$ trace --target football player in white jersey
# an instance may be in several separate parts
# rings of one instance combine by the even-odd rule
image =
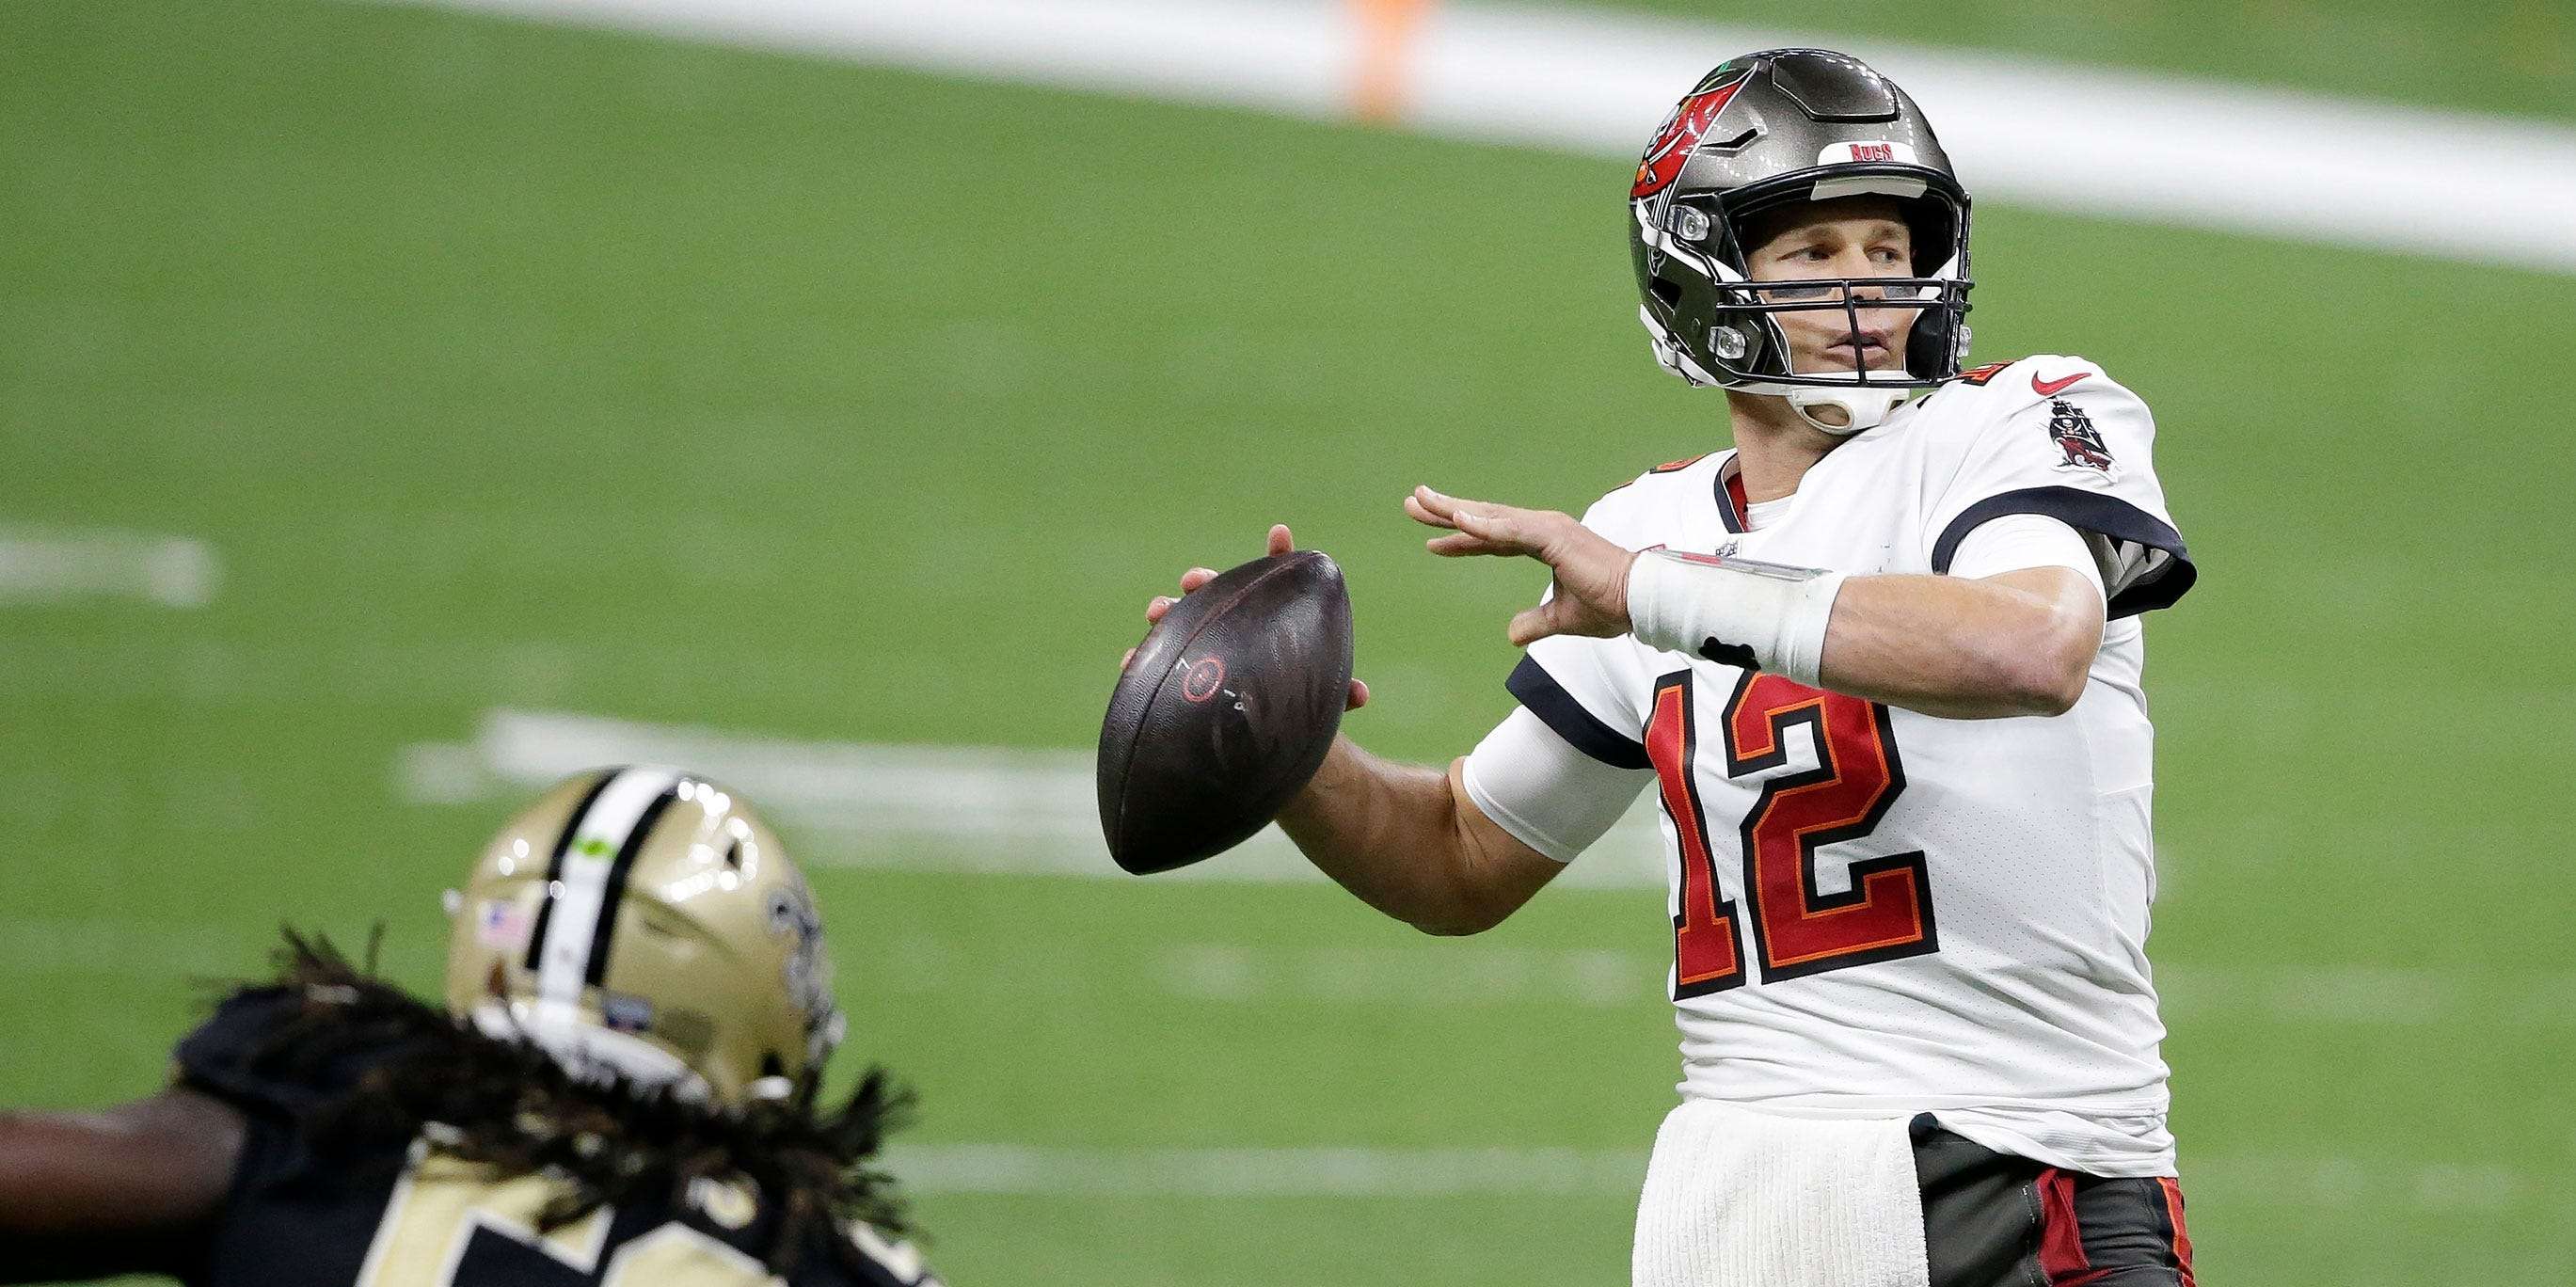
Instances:
[[[1692,383],[1724,388],[1735,448],[1650,469],[1574,518],[1417,490],[1404,502],[1438,554],[1530,556],[1551,566],[1551,593],[1508,625],[1526,655],[1508,682],[1521,707],[1447,771],[1385,763],[1343,739],[1280,821],[1314,863],[1374,907],[1435,933],[1474,933],[1510,915],[1650,789],[1662,801],[1684,1097],[1660,1130],[1638,1212],[1633,1279],[1643,1287],[1969,1287],[2016,1284],[2191,1287],[2146,940],[2154,880],[2141,613],[2175,602],[2196,576],[2151,464],[2153,424],[2141,400],[2085,358],[2042,355],[1965,371],[1969,201],[1921,112],[1903,92],[1857,60],[1822,50],[1770,50],[1723,63],[1675,107],[1642,159],[1629,197],[1643,317],[1660,363]]]

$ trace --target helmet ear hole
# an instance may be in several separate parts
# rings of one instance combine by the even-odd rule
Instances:
[[[1956,251],[1957,213],[1945,198],[1916,198],[1905,203],[1903,213],[1913,247],[1911,270],[1918,276],[1933,277]]]
[[[1678,283],[1662,277],[1649,278],[1648,288],[1655,298],[1667,308],[1678,308],[1681,297],[1681,289]]]

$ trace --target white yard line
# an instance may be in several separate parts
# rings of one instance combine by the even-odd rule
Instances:
[[[2532,121],[2340,99],[2108,68],[1780,29],[1746,29],[1638,15],[1480,4],[1443,5],[1396,47],[1375,47],[1353,4],[1324,0],[406,0],[552,21],[925,69],[944,73],[1330,118],[1351,115],[1364,60],[1393,68],[1397,123],[1434,134],[1631,157],[1672,102],[1707,68],[1728,55],[1781,44],[1829,44],[1868,58],[1908,87],[1931,113],[1973,193],[2005,203],[2576,273],[2576,128]]]
[[[0,604],[85,598],[124,598],[176,609],[199,609],[212,602],[222,582],[222,565],[213,548],[202,541],[181,537],[101,529],[0,528]]]
[[[894,1145],[887,1154],[888,1169],[908,1188],[924,1193],[1119,1198],[1266,1198],[1625,1197],[1635,1194],[1645,1174],[1646,1151],[1523,1147],[1416,1149],[1329,1147],[1093,1149],[994,1143]],[[2258,1155],[2186,1155],[2181,1168],[2186,1193],[2194,1203],[2368,1212],[2394,1209],[2480,1214],[2551,1204],[2553,1187],[2544,1178],[2510,1166],[2477,1162],[2394,1164],[2340,1157],[2310,1158]]]
[[[1153,1149],[1048,1148],[1002,1143],[909,1146],[889,1151],[888,1168],[906,1186],[923,1192],[1124,1197],[1349,1197],[1402,1198],[1474,1195],[1613,1195],[1635,1192],[1644,1177],[1646,1156],[1642,1151],[1502,1148],[1409,1150],[1360,1147]]]
[[[1132,879],[1110,861],[1100,834],[1093,760],[1088,752],[795,741],[563,713],[501,710],[488,713],[470,745],[432,744],[405,748],[396,766],[397,791],[416,804],[496,800],[523,794],[578,770],[613,763],[682,764],[738,788],[824,843],[805,847],[814,863],[942,870],[1041,873]],[[1580,886],[1662,889],[1665,862],[1651,802],[1644,799],[1601,844],[1578,860],[1561,880]],[[1215,860],[1155,878],[1267,883],[1323,880],[1274,827]]]

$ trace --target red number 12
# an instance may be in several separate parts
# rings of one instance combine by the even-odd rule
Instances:
[[[1915,851],[1852,863],[1850,890],[1828,896],[1815,887],[1815,857],[1818,847],[1870,835],[1906,785],[1887,708],[1875,702],[1807,687],[1773,674],[1748,671],[1729,699],[1722,729],[1728,776],[1739,777],[1786,764],[1788,728],[1808,724],[1819,751],[1819,767],[1769,780],[1739,828],[1750,924],[1766,982],[1935,952],[1937,939],[1924,854]],[[1676,1000],[1722,991],[1747,981],[1738,953],[1735,903],[1718,895],[1716,861],[1693,773],[1698,741],[1690,672],[1677,672],[1659,681],[1644,740],[1681,847],[1682,889],[1676,923]]]

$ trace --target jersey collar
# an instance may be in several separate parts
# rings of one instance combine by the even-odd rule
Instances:
[[[1738,455],[1731,451],[1717,470],[1713,489],[1716,506],[1727,533],[1744,534],[1750,530],[1748,518],[1749,506],[1740,474]]]

